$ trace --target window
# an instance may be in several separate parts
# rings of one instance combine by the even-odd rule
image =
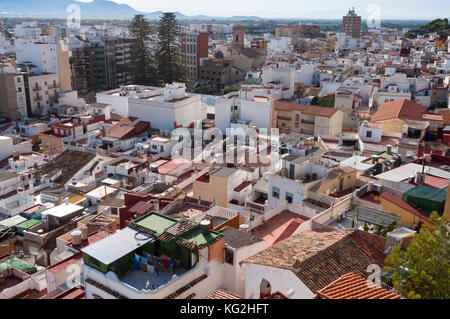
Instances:
[[[118,209],[115,207],[111,207],[111,215],[116,215],[117,217],[118,213]]]
[[[231,265],[235,264],[234,263],[234,253],[233,251],[229,249],[225,249],[224,252],[224,256],[225,262]]]
[[[290,192],[286,192],[285,196],[286,200],[289,204],[292,204],[293,202],[293,194],[289,193]]]
[[[272,192],[272,196],[275,198],[279,199],[279,195],[280,191],[279,188],[275,187],[273,187]]]
[[[372,131],[368,131],[367,130],[366,135],[367,138],[371,138],[372,136]]]

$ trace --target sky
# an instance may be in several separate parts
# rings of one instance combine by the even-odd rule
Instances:
[[[227,17],[235,15],[249,15],[267,18],[290,18],[333,19],[342,18],[349,8],[354,6],[357,13],[365,20],[379,11],[381,19],[428,19],[450,17],[450,0],[444,0],[349,0],[275,0],[169,0],[165,1],[159,0],[114,0],[115,2],[127,4],[139,11],[148,12],[159,11],[170,12],[177,11],[187,15],[203,15]],[[92,0],[80,0],[89,3]]]

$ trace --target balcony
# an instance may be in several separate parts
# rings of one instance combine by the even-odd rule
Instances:
[[[42,96],[35,96],[34,99],[36,101],[42,101]]]
[[[308,120],[302,119],[301,122],[302,124],[311,125],[315,125],[315,121],[313,120]]]
[[[277,118],[277,120],[287,121],[291,121],[293,119],[290,117],[286,116],[282,116],[278,115]]]
[[[252,202],[247,202],[247,207],[250,211],[255,212],[261,214],[263,214],[265,211],[265,206],[263,205]]]
[[[42,89],[42,87],[40,86],[35,86],[31,89],[35,92],[36,91],[41,91]]]

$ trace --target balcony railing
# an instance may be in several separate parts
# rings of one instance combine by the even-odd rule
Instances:
[[[261,214],[265,212],[265,206],[263,205],[252,202],[247,202],[247,208],[254,212],[259,213]]]
[[[42,87],[40,86],[34,86],[33,89],[33,91],[41,91],[42,89]]]
[[[307,120],[302,119],[301,121],[303,124],[314,125],[315,123],[315,121]]]

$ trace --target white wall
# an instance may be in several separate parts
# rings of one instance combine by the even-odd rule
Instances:
[[[127,117],[128,115],[128,101],[129,97],[124,96],[112,95],[104,93],[97,93],[96,96],[97,102],[100,103],[109,104],[111,107],[111,112],[119,115],[123,117]]]
[[[312,299],[314,293],[290,270],[250,263],[247,263],[245,267],[246,282],[245,285],[245,298],[259,299],[260,295],[260,285],[262,280],[265,279],[271,284],[271,293],[278,291],[286,295],[289,290],[293,289],[295,293],[289,298],[294,299]]]
[[[268,210],[273,209],[286,202],[286,192],[292,193],[293,197],[293,204],[301,205],[306,196],[304,188],[303,183],[299,182],[283,177],[279,175],[270,175],[268,183]],[[273,187],[278,187],[280,191],[279,194],[279,199],[273,197]]]
[[[152,128],[154,128],[171,132],[174,130],[174,122],[178,125],[182,125],[186,127],[198,120],[206,119],[206,105],[201,102],[201,96],[193,96],[181,101],[173,103],[172,102],[156,101],[135,98],[131,98],[128,100],[129,116],[137,117],[142,120],[150,122]]]

